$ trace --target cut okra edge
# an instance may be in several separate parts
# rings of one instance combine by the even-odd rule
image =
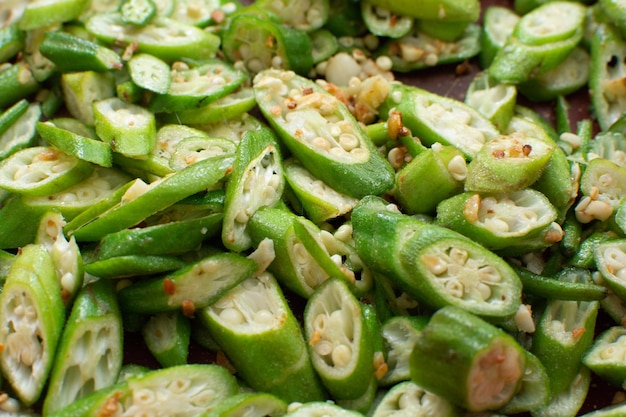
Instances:
[[[25,320],[41,299],[55,299],[46,286],[38,282],[20,299],[12,270],[24,245],[44,230],[55,243],[54,268],[61,275],[71,258],[85,263],[84,288],[111,278],[96,266],[110,262],[129,272],[122,260],[172,256],[179,268],[164,274],[114,274],[118,302],[123,301],[115,319],[125,327],[124,363],[158,367],[111,383],[93,397],[87,392],[104,374],[89,375],[93,367],[85,364],[70,384],[83,398],[52,413],[59,375],[46,386],[15,400],[53,417],[83,415],[142,415],[159,411],[178,417],[185,409],[198,416],[236,414],[245,402],[272,401],[277,408],[266,415],[373,415],[379,396],[398,392],[386,411],[456,416],[485,406],[495,415],[574,416],[611,403],[596,391],[618,392],[626,377],[609,363],[609,369],[590,366],[595,383],[589,384],[589,370],[570,367],[574,380],[559,374],[559,387],[569,385],[548,403],[546,378],[536,364],[522,367],[522,347],[537,331],[544,304],[554,297],[565,304],[600,302],[599,324],[609,327],[626,317],[626,291],[621,281],[626,272],[626,236],[621,169],[626,158],[621,110],[626,102],[618,81],[623,65],[619,46],[607,49],[614,54],[590,71],[604,96],[594,98],[605,136],[597,147],[593,134],[574,127],[579,120],[591,122],[585,90],[558,99],[570,104],[570,115],[561,114],[556,134],[551,102],[506,108],[507,117],[495,120],[481,113],[494,105],[460,105],[478,65],[489,58],[468,54],[467,36],[451,33],[454,25],[476,35],[482,27],[458,15],[474,16],[478,7],[502,6],[511,11],[510,32],[523,15],[513,7],[536,9],[517,31],[528,45],[541,45],[580,35],[583,9],[604,25],[591,3],[532,0],[424,0],[424,17],[397,15],[401,22],[413,20],[415,31],[394,43],[403,57],[438,66],[400,75],[397,59],[388,59],[383,36],[375,36],[351,0],[303,0],[242,0],[245,6],[222,0],[79,0],[33,0],[29,11],[12,0],[0,5],[0,54],[13,68],[0,67],[0,91],[8,91],[0,106],[0,273],[10,307],[22,302],[11,317],[25,341],[30,328],[47,326],[40,310],[34,327]],[[433,372],[433,361],[423,365],[433,384],[418,385],[409,373],[408,357],[423,329],[395,336],[394,347],[383,343],[385,324],[399,318],[428,318],[452,304],[461,306],[516,338],[509,350],[498,346],[473,356],[482,365],[466,370],[477,392],[430,392],[455,370]],[[47,5],[85,7],[83,14],[51,26],[51,33],[83,38],[106,49],[115,66],[71,73],[75,61],[54,67],[33,58],[33,40],[47,29],[18,25],[24,12],[32,23],[43,22]],[[175,313],[192,324],[188,363],[216,363],[237,373],[238,381],[220,374],[228,393],[198,381],[209,369],[169,366],[136,337],[149,318],[132,310],[148,302],[152,336],[181,337],[153,318]],[[356,236],[362,227],[384,227],[377,214],[358,226],[351,211],[370,196],[384,197],[389,209],[419,222],[434,235],[449,227],[472,240],[456,241],[447,233],[414,243],[415,252],[396,250],[411,239],[399,226],[394,247],[369,236],[366,257]],[[232,253],[249,258],[247,270],[221,300],[204,305],[206,287],[191,281],[201,260]],[[399,193],[396,175],[411,162],[441,148],[455,152],[455,164],[440,157],[410,183],[431,183],[420,190],[438,191],[434,175],[454,176],[453,190],[420,197],[407,182]],[[510,169],[508,159],[485,144],[519,133],[529,155],[544,155],[530,176]],[[200,69],[223,58],[248,77],[241,85],[245,105],[237,105],[242,96],[227,94],[217,77],[208,81]],[[53,143],[37,135],[36,123],[63,121],[60,116],[85,126],[83,144]],[[308,58],[314,31],[329,31],[348,76],[337,77],[337,68]],[[350,302],[335,302],[322,293],[339,281],[363,309],[363,318]],[[433,281],[426,295],[397,280],[413,267],[421,270],[416,278]],[[239,235],[250,230],[253,241],[223,242],[216,221],[225,231],[234,221]],[[293,254],[291,270],[306,271],[305,284],[297,284],[275,257]],[[120,111],[137,116],[131,108],[154,116],[155,126],[142,131],[140,120],[112,115]],[[373,6],[398,11],[416,9],[410,1],[371,0]],[[204,102],[206,91],[175,92],[170,85],[192,87],[206,84],[222,92]],[[154,234],[160,242],[148,241],[158,227],[188,225],[198,231]],[[251,148],[252,141],[267,131],[277,134],[271,148]],[[305,304],[324,306],[310,309],[315,327],[310,340],[299,339],[306,333]],[[526,123],[550,139],[543,143],[514,130]],[[520,266],[539,277],[523,288],[514,278]],[[558,28],[550,24],[563,6],[577,15]],[[445,225],[436,202],[450,197],[475,196],[462,202],[450,198]],[[9,110],[15,96],[30,104],[23,118]],[[3,390],[19,394],[19,380],[2,374]],[[396,100],[390,77],[404,84],[403,93],[412,100]],[[482,149],[491,157],[477,186],[475,166],[483,162]],[[467,337],[457,341],[459,355],[473,352]],[[59,64],[67,52],[61,41],[51,55]],[[370,123],[385,125],[380,137],[368,137]],[[582,39],[576,48],[589,49],[603,37]],[[508,83],[505,90],[525,101],[524,90]],[[173,313],[156,306],[178,296]],[[467,136],[469,143],[450,139],[441,129]],[[74,363],[55,359],[58,368],[80,362],[80,353],[72,352]],[[90,345],[91,329],[80,336],[79,349]],[[504,389],[483,382],[499,373]],[[92,341],[102,350],[113,352],[106,338]],[[60,235],[50,216],[70,226]],[[271,23],[274,29],[247,26],[245,21]],[[48,89],[58,78],[63,86],[56,97]],[[200,409],[218,392],[211,414]],[[539,4],[554,6],[544,22]],[[438,29],[448,37],[431,48]],[[206,160],[222,161],[217,175]],[[400,108],[406,126],[390,116]],[[96,158],[97,150],[107,148],[111,157]],[[18,23],[5,40],[3,27]],[[463,64],[439,65],[462,56]],[[567,329],[575,339],[586,329]],[[343,36],[361,26],[361,36]],[[25,83],[21,91],[14,91],[15,79]],[[297,85],[295,77],[318,82]],[[467,167],[473,160],[471,181],[468,186]],[[567,282],[578,273],[586,282]],[[488,230],[471,230],[473,220]],[[88,160],[84,143],[94,148]],[[417,29],[426,34],[415,44]],[[33,99],[26,91],[43,90]],[[144,291],[138,281],[154,284]],[[78,168],[64,168],[77,158]],[[280,222],[295,224],[286,232]],[[0,400],[0,414],[9,406]],[[187,272],[188,285],[178,277]],[[347,85],[329,83],[344,78]],[[114,110],[101,107],[115,101]],[[69,123],[56,127],[71,131]]]

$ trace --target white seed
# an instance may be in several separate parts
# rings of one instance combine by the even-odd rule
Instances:
[[[322,340],[318,342],[313,346],[313,347],[315,351],[318,355],[323,357],[326,356],[330,355],[333,351],[333,346],[331,342],[327,340]]]
[[[462,298],[464,294],[464,287],[462,283],[457,279],[448,279],[445,283],[444,287],[446,291],[447,292],[452,296],[458,298]]]
[[[340,344],[334,348],[331,356],[333,363],[335,367],[343,367],[347,366],[350,362],[352,358],[352,351],[350,347],[344,344]]]
[[[234,308],[228,308],[221,311],[219,315],[220,319],[227,323],[237,325],[244,323],[246,320],[242,313],[238,310]]]
[[[453,178],[458,181],[463,182],[467,177],[467,164],[465,159],[461,156],[457,155],[450,160],[447,167],[448,171]]]
[[[465,265],[469,256],[468,252],[459,248],[453,247],[450,251],[449,255],[452,262],[456,263],[458,265]]]
[[[273,325],[275,321],[275,317],[274,316],[269,310],[264,309],[262,310],[256,311],[254,314],[254,321],[257,323],[265,325]]]

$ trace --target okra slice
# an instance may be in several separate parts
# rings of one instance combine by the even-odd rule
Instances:
[[[24,46],[25,36],[25,32],[19,28],[16,23],[6,22],[0,30],[0,62],[7,62],[17,54]]]
[[[523,15],[517,24],[512,35],[517,38],[520,42],[530,45],[539,45],[562,40],[577,36],[577,33],[582,33],[584,21],[586,17],[586,6],[576,2],[569,2],[553,1],[544,4],[528,13]]]
[[[499,411],[505,414],[511,414],[527,412],[537,410],[547,405],[551,397],[549,378],[543,365],[538,358],[528,351],[526,351],[526,361],[524,373],[521,379],[518,391]]]
[[[287,402],[298,402],[319,401],[326,398],[324,391],[312,366],[306,344],[299,324],[291,311],[277,282],[270,273],[265,272],[244,281],[210,306],[196,312],[236,369],[239,376],[253,389],[273,394]]]
[[[614,293],[621,299],[626,299],[626,283],[623,276],[626,271],[624,268],[626,265],[626,240],[622,239],[612,239],[607,241],[601,242],[593,249],[593,257],[596,267],[601,274],[603,279],[603,283]]]
[[[65,305],[69,306],[83,285],[84,277],[83,259],[79,248],[74,238],[66,239],[63,233],[63,228],[66,223],[62,215],[56,212],[47,212],[41,219],[38,233],[35,239],[34,243],[44,245],[50,254],[55,270],[56,276],[61,288],[62,297]]]
[[[89,126],[94,126],[94,118],[93,103],[102,100],[115,96],[115,85],[113,75],[109,72],[100,73],[92,71],[77,72],[63,73],[61,77],[61,85],[64,99],[68,112],[74,117]]]
[[[228,398],[223,401],[216,407],[205,415],[205,417],[234,417],[244,415],[251,417],[279,417],[284,415],[287,411],[288,405],[286,402],[274,395],[266,393],[257,393],[251,392],[237,394]]]
[[[396,184],[394,190],[394,195],[398,203],[406,214],[430,214],[434,212],[437,206],[441,201],[462,191],[467,174],[467,165],[464,157],[460,150],[452,146],[444,146],[436,143],[431,147],[426,149],[416,156],[399,171],[396,176]],[[424,181],[425,176],[430,176],[430,181]]]
[[[345,105],[334,96],[313,82],[290,71],[271,70],[260,72],[254,79],[254,88],[259,107],[286,146],[311,173],[338,191],[357,198],[367,195],[379,195],[389,190],[393,184],[393,170],[388,162],[379,153]]]
[[[186,364],[188,356],[191,333],[191,326],[190,319],[184,315],[182,311],[174,311],[172,312],[165,312],[152,315],[143,326],[141,330],[144,342],[152,354],[163,368]]]
[[[113,50],[91,41],[69,33],[60,31],[47,31],[39,48],[42,55],[54,63],[56,69],[62,72],[85,71],[103,71],[118,70],[122,68],[122,61],[120,56]]]
[[[25,100],[20,100],[12,106],[4,111],[0,117],[0,123],[2,123],[0,138],[0,159],[4,159],[17,151],[33,145],[37,134],[36,126],[42,115],[41,106],[35,103],[29,103]]]
[[[3,376],[10,385],[19,399],[26,405],[32,405],[40,398],[54,361],[57,345],[65,320],[65,310],[61,296],[61,292],[50,256],[43,246],[31,244],[23,247],[15,259],[4,284],[0,298],[0,342],[3,347],[0,357],[0,366]]]
[[[556,146],[552,141],[542,137],[531,135],[521,131],[516,131],[505,135],[498,136],[484,144],[467,167],[467,176],[464,183],[466,191],[471,191],[493,193],[519,191],[531,185],[539,178],[550,159],[553,150]]]
[[[515,11],[507,7],[496,5],[491,5],[485,8],[483,15],[483,35],[481,38],[481,49],[479,55],[479,60],[482,68],[488,68],[498,51],[505,45],[507,38],[511,35],[519,21],[520,17]]]
[[[93,106],[95,129],[99,138],[110,145],[113,151],[129,157],[141,158],[147,156],[152,150],[156,143],[156,122],[154,114],[140,106],[125,102],[116,97],[96,101]]]
[[[517,86],[508,84],[502,84],[492,79],[489,75],[488,71],[481,71],[471,81],[467,89],[465,97],[465,102],[476,109],[485,116],[502,132],[506,130],[514,114],[514,109],[517,99]]]
[[[36,196],[42,196],[59,192],[78,183],[90,175],[93,169],[93,165],[63,152],[56,148],[48,146],[37,146],[20,150],[0,162],[0,187],[9,191],[20,194]]]
[[[462,193],[441,202],[437,207],[437,214],[436,221],[439,225],[450,228],[469,237],[490,249],[496,251],[502,250],[508,254],[523,253],[548,247],[557,242],[561,241],[563,237],[563,230],[557,222],[557,211],[545,196],[539,192],[532,189],[527,188],[522,190],[509,193],[492,194],[468,192]]]
[[[615,209],[617,209],[626,190],[626,168],[618,165],[604,158],[597,158],[590,161],[587,165],[580,179],[580,191],[581,197],[575,207],[576,219],[582,223],[589,223],[595,220],[605,221],[613,217]]]
[[[383,396],[372,412],[372,417],[398,417],[406,415],[435,415],[443,417],[455,417],[460,415],[460,410],[443,397],[427,391],[418,385],[411,381],[405,381],[395,385],[388,391]]]
[[[411,377],[414,382],[425,389],[446,399],[452,403],[471,411],[495,410],[505,405],[516,393],[525,370],[526,358],[525,350],[507,333],[459,307],[448,306],[437,310],[417,339],[410,361]]]
[[[118,279],[121,278],[132,277],[165,273],[185,267],[187,263],[179,257],[163,255],[122,255],[124,256],[113,257],[101,260],[90,260],[91,256],[86,256],[85,263],[85,272],[90,275],[102,278]]]
[[[82,219],[76,219],[68,224],[67,232],[76,236],[77,241],[96,241],[101,239],[109,233],[119,231],[137,224],[151,215],[170,206],[186,197],[207,189],[222,179],[231,168],[232,160],[231,156],[219,156],[201,161],[171,175],[148,185],[139,180],[134,181],[132,186],[128,188],[120,200],[102,213],[95,209],[95,216],[90,218],[90,213],[85,214]]]
[[[171,72],[170,67],[167,63],[153,55],[144,53],[134,54],[127,64],[130,77],[134,84],[143,89],[160,94],[164,94],[169,91],[171,83]]]
[[[36,80],[30,67],[25,61],[20,61],[6,65],[0,68],[0,87],[4,93],[0,99],[0,108],[4,109],[14,104],[20,100],[27,98],[41,88],[40,83]]]
[[[200,137],[190,137],[182,140],[178,143],[175,150],[170,159],[170,165],[173,170],[178,171],[198,161],[216,156],[225,155],[234,155],[237,147],[232,141],[222,138]]]
[[[291,158],[285,162],[284,171],[286,181],[300,203],[307,218],[316,224],[348,214],[358,202],[358,199],[348,196],[333,189],[310,173],[296,158]]]
[[[312,401],[301,404],[295,404],[293,409],[288,409],[288,411],[285,415],[285,417],[317,417],[321,416],[336,417],[363,417],[362,413],[344,408],[330,401]]]
[[[148,24],[150,21],[157,13],[157,8],[155,4],[152,0],[124,0],[120,2],[119,9],[123,22],[129,24],[141,26]]]
[[[624,365],[624,357],[626,342],[626,329],[620,326],[612,326],[604,331],[596,337],[592,345],[584,355],[582,359],[583,364],[589,368],[593,373],[602,377],[603,379],[616,386],[621,386],[626,380],[626,368]]]
[[[480,51],[481,27],[474,23],[469,23],[459,38],[453,41],[444,41],[428,34],[418,25],[414,25],[413,30],[406,35],[398,39],[393,39],[389,41],[382,47],[377,55],[390,57],[392,61],[392,67],[394,71],[403,72],[408,72],[440,65],[460,62],[475,57]]]
[[[37,123],[37,131],[41,137],[45,141],[66,153],[82,160],[96,164],[103,167],[112,167],[112,152],[110,144],[104,142],[80,135],[57,125],[53,119],[48,121]],[[63,121],[58,124],[62,125]]]
[[[264,127],[266,125],[256,117],[248,113],[244,113],[239,116],[229,119],[224,119],[216,122],[202,123],[194,126],[212,137],[221,137],[232,140],[235,143],[239,143],[246,132],[252,130],[258,130]]]
[[[151,98],[149,105],[149,109],[154,112],[164,112],[168,113],[202,107],[219,98],[226,96],[237,89],[247,77],[245,72],[236,69],[226,62],[214,58],[198,66],[189,66],[181,63],[172,67],[171,74],[171,82],[166,92],[158,94]]]
[[[554,396],[564,391],[571,385],[582,366],[581,358],[593,342],[595,325],[599,307],[599,301],[549,300],[533,335],[531,352],[539,359],[546,369],[550,380],[550,390]],[[575,281],[581,277],[571,274],[568,278]]]
[[[382,115],[393,108],[402,114],[402,120],[405,126],[410,129],[413,135],[419,137],[423,144],[430,146],[437,142],[445,145],[457,147],[469,161],[482,149],[484,144],[499,135],[499,131],[488,119],[475,109],[461,101],[446,97],[415,87],[403,85],[394,85],[386,101],[380,109]]]
[[[251,13],[241,13],[233,16],[222,38],[222,49],[227,59],[237,67],[241,67],[251,74],[255,74],[265,69],[272,68],[282,68],[286,70],[291,70],[299,74],[307,74],[313,66],[312,49],[311,41],[307,33],[301,30],[285,26],[263,15],[257,16]],[[292,5],[299,2],[291,2]]]
[[[361,11],[363,19],[370,32],[377,36],[381,36],[395,38],[399,38],[408,34],[411,30],[415,19],[410,16],[396,14],[388,9],[376,5],[368,0],[361,3]]]
[[[246,229],[249,220],[256,210],[264,206],[273,207],[280,201],[285,184],[281,153],[275,134],[269,129],[265,128],[261,130],[246,132],[238,146],[230,178],[226,186],[226,196],[224,204],[224,218],[221,236],[223,244],[229,249],[238,252],[248,249],[252,246],[252,241]]]
[[[585,417],[617,417],[623,414],[626,410],[626,404],[619,404],[611,405],[592,411],[586,413],[581,416]]]
[[[304,314],[304,333],[308,344],[313,366],[332,398],[336,400],[348,400],[360,397],[367,391],[374,372],[374,347],[372,343],[373,337],[365,323],[364,309],[343,280],[329,279],[314,292],[307,302]]]
[[[227,291],[249,277],[255,272],[257,265],[252,260],[233,253],[219,253],[185,266],[165,276],[138,281],[120,290],[118,295],[121,309],[127,312],[150,314],[182,309],[187,315],[193,315],[194,310],[203,308],[212,304],[222,297]]]
[[[421,3],[419,8],[416,8],[414,3],[408,1],[386,0],[373,0],[372,3],[382,7],[386,7],[401,15],[410,16],[421,19],[442,20],[454,22],[477,21],[480,13],[480,3],[475,0],[463,0],[425,1]]]
[[[371,269],[387,276],[406,293],[425,305],[438,308],[449,305],[457,306],[483,317],[508,317],[516,312],[520,304],[521,284],[518,276],[504,260],[482,246],[459,233],[437,225],[425,223],[411,216],[400,213],[396,207],[377,197],[364,197],[352,212],[352,224],[356,250],[361,258]]]
[[[41,0],[37,0],[28,3],[18,23],[19,27],[23,30],[29,30],[36,29],[70,21],[75,19],[80,16],[82,12],[87,8],[88,0],[57,0],[53,1]]]
[[[588,368],[582,367],[567,389],[558,393],[553,392],[549,403],[544,407],[537,410],[533,410],[530,414],[534,417],[560,417],[564,416],[573,417],[579,412],[587,396],[591,382],[591,374]]]
[[[284,0],[280,1],[262,0],[255,5],[274,14],[286,25],[303,31],[308,32],[321,28],[325,24],[330,12],[328,0],[324,0],[288,1]]]
[[[47,415],[59,410],[75,401],[116,382],[122,366],[123,348],[122,322],[112,282],[105,280],[98,280],[83,287],[77,296],[60,340],[47,391],[43,404],[43,412]]]
[[[394,316],[383,322],[381,330],[385,350],[386,362],[388,370],[380,380],[381,386],[391,386],[397,383],[410,380],[410,376],[409,359],[417,338],[427,323],[428,319],[426,316]]]
[[[121,14],[116,12],[99,13],[90,17],[85,24],[87,30],[98,39],[109,44],[120,43],[127,45],[136,43],[138,52],[151,54],[167,62],[178,60],[183,58],[196,59],[203,59],[214,56],[220,44],[220,39],[216,34],[210,33],[199,28],[162,16],[157,16],[144,26],[138,27],[134,25],[124,23]]]

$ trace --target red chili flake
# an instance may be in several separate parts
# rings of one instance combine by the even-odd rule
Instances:
[[[313,93],[314,91],[312,87],[304,87],[302,90],[302,94],[305,95],[309,95]]]
[[[505,153],[503,150],[499,149],[493,151],[492,156],[495,158],[500,159],[505,157]]]
[[[575,339],[579,339],[586,331],[586,329],[584,328],[577,328],[572,331],[572,335],[574,338]]]
[[[191,318],[193,318],[195,314],[195,306],[192,300],[187,299],[182,302],[182,311],[185,316]]]
[[[525,157],[529,156],[532,151],[532,146],[528,144],[524,144],[522,150]]]
[[[166,294],[170,296],[174,295],[176,291],[176,288],[175,283],[172,279],[168,278],[165,278],[163,282],[163,288]]]

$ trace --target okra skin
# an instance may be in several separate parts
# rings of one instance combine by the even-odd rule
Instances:
[[[524,372],[526,360],[525,350],[508,334],[465,310],[451,306],[440,309],[434,314],[417,339],[410,360],[411,378],[414,382],[428,390],[447,399],[451,402],[470,411],[481,411],[498,409],[506,404],[516,392]]]
[[[622,326],[613,326],[603,331],[596,339],[591,346],[585,353],[582,359],[583,364],[589,368],[594,373],[600,376],[613,385],[621,387],[626,379],[626,367],[624,364],[624,346],[626,331]]]
[[[254,88],[259,107],[286,147],[312,174],[340,192],[358,198],[368,195],[380,195],[390,190],[393,186],[394,176],[393,168],[378,152],[361,127],[343,103],[314,82],[289,71],[282,71],[270,69],[257,74],[254,79]]]
[[[185,316],[182,311],[175,311],[171,312],[159,313],[150,317],[143,326],[141,330],[144,342],[152,354],[163,368],[187,364],[191,331],[191,325],[189,317]]]
[[[439,308],[449,305],[462,307],[480,316],[499,317],[503,318],[514,314],[520,305],[521,295],[521,283],[518,276],[503,259],[459,233],[440,226],[424,223],[416,219],[388,208],[388,203],[377,197],[366,197],[353,209],[352,220],[355,245],[360,257],[370,268],[386,275],[411,296],[428,306]],[[453,260],[457,255],[461,255],[458,262]]]
[[[451,22],[457,22],[476,21],[479,16],[481,7],[479,2],[475,0],[465,0],[457,1],[453,0],[435,1],[424,1],[420,3],[420,7],[416,7],[413,2],[406,0],[373,0],[371,3],[391,10],[401,15],[411,16],[420,19],[441,20]]]
[[[44,414],[48,415],[95,391],[109,386],[116,382],[122,366],[123,350],[123,325],[113,285],[109,280],[101,279],[82,288],[76,298],[61,337],[50,377],[49,384],[43,406]],[[74,372],[80,372],[80,378],[74,379]],[[83,358],[83,352],[87,352],[88,358]]]

